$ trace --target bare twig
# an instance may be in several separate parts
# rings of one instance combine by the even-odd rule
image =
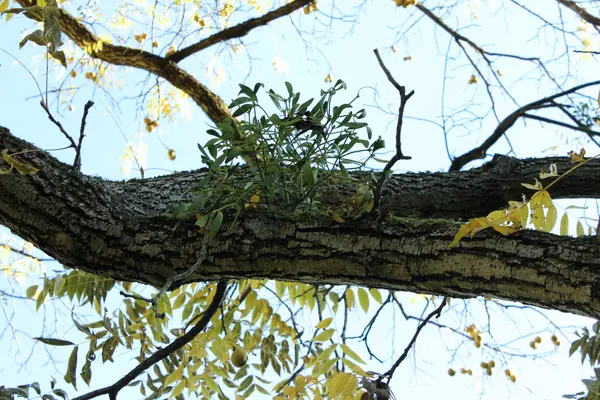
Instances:
[[[407,356],[409,352],[416,342],[417,338],[421,331],[429,321],[431,319],[432,319],[435,315],[437,319],[440,316],[443,309],[447,303],[447,297],[444,297],[440,306],[433,311],[420,323],[415,332],[411,340],[400,357],[396,361],[390,369],[379,377],[378,381],[381,381],[385,376],[387,379],[387,383],[389,383],[394,373],[397,368],[404,360]]]
[[[83,114],[81,122],[79,139],[76,148],[76,154],[74,163],[74,167],[79,171],[81,170],[81,148],[83,139],[85,135],[84,134],[86,123],[87,116],[90,108],[94,105],[94,101],[88,101],[85,105]]]
[[[468,163],[478,159],[484,158],[489,148],[497,142],[516,122],[519,118],[524,116],[529,111],[554,107],[560,108],[554,100],[561,97],[574,93],[584,88],[600,84],[600,79],[599,80],[576,86],[572,88],[544,98],[535,101],[519,108],[502,120],[491,135],[479,146],[455,158],[451,163],[450,171],[458,171]],[[581,130],[574,127],[568,127],[572,129]],[[531,118],[531,114],[526,115]]]
[[[227,287],[227,280],[220,280],[217,285],[215,294],[212,301],[206,310],[203,316],[193,328],[164,348],[159,350],[150,357],[145,360],[112,385],[91,392],[73,399],[74,400],[87,400],[95,398],[99,396],[108,394],[110,400],[116,400],[118,392],[132,381],[143,372],[155,364],[164,359],[188,343],[208,326],[211,319],[218,309],[225,295]]]
[[[69,142],[71,147],[75,149],[77,148],[76,144],[72,137],[68,134],[60,122],[55,119],[51,113],[44,100],[40,100],[40,104],[42,107],[46,112],[50,121],[56,125],[59,129],[62,134],[66,137]]]
[[[398,113],[398,119],[396,128],[395,147],[396,152],[383,169],[383,173],[378,183],[374,197],[375,199],[374,211],[378,209],[384,184],[392,168],[397,161],[402,160],[408,160],[412,157],[403,155],[401,143],[401,138],[403,119],[405,107],[407,102],[414,93],[414,89],[407,94],[406,92],[406,88],[398,83],[393,77],[383,62],[377,48],[373,50],[380,66],[388,79],[398,91],[400,96],[400,103]]]

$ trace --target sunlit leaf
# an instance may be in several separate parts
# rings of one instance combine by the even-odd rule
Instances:
[[[565,236],[569,235],[568,234],[569,223],[568,214],[565,212],[562,217],[561,219],[560,228],[560,235]]]
[[[315,327],[315,329],[324,329],[328,327],[331,323],[333,318],[329,317],[320,321]]]
[[[321,332],[317,335],[315,336],[313,340],[317,342],[322,342],[330,340],[333,335],[335,332],[335,330],[333,329],[328,329]]]

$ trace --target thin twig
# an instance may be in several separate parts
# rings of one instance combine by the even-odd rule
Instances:
[[[381,375],[378,380],[380,381],[386,376],[388,385],[394,373],[397,368],[404,360],[407,356],[409,352],[416,342],[418,336],[429,320],[436,316],[436,318],[440,316],[443,309],[447,303],[447,297],[444,297],[440,306],[430,313],[418,326],[414,335],[402,354],[388,371]]]
[[[90,108],[94,105],[94,101],[89,101],[85,104],[80,129],[80,134],[78,142],[76,148],[76,153],[75,160],[73,165],[79,172],[81,169],[81,152],[82,142],[85,135],[84,134],[86,123],[87,116]]]
[[[187,47],[173,53],[165,57],[168,60],[177,63],[197,52],[205,49],[215,44],[234,39],[243,37],[255,28],[267,25],[272,21],[292,13],[300,8],[307,6],[311,0],[295,0],[275,10],[271,11],[260,17],[250,19],[234,26],[222,30],[217,33]]]
[[[412,157],[403,155],[401,143],[401,138],[403,119],[406,103],[414,94],[414,90],[410,91],[407,95],[406,88],[398,83],[393,77],[385,65],[377,49],[373,49],[379,64],[387,78],[398,91],[400,96],[400,103],[398,113],[398,119],[396,128],[395,143],[395,147],[396,153],[383,169],[383,173],[378,183],[374,196],[375,203],[374,210],[378,210],[380,203],[382,190],[390,171],[397,161],[402,160],[408,160]]]
[[[110,400],[116,400],[118,392],[132,381],[143,372],[155,364],[164,359],[191,341],[201,332],[207,327],[210,321],[218,309],[225,295],[227,287],[227,280],[220,280],[217,285],[215,294],[212,301],[208,307],[200,320],[192,329],[173,341],[173,342],[164,348],[159,350],[150,357],[145,360],[112,385],[91,392],[73,399],[74,400],[88,400],[103,395],[108,394]]]
[[[63,127],[61,123],[54,118],[49,109],[43,100],[39,103],[46,112],[50,121],[54,123],[59,129],[67,139],[70,143],[70,147],[74,148],[75,150],[77,147],[75,142],[73,139],[66,131]]]

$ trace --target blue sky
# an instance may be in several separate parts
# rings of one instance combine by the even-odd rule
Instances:
[[[308,31],[318,29],[320,40],[308,34],[302,41],[288,18],[251,33],[245,39],[252,61],[248,64],[246,54],[222,60],[228,77],[219,85],[211,87],[228,102],[237,95],[238,83],[264,82],[266,86],[282,93],[288,80],[308,98],[318,96],[328,74],[347,81],[346,101],[361,93],[358,103],[367,108],[368,121],[376,136],[382,135],[390,149],[394,136],[395,117],[373,106],[377,104],[395,110],[398,104],[398,94],[387,81],[372,52],[374,48],[379,48],[386,64],[399,83],[416,92],[407,107],[403,139],[405,153],[414,159],[397,164],[395,171],[439,171],[448,169],[449,161],[441,125],[443,116],[458,111],[455,126],[448,136],[448,149],[451,155],[458,155],[478,144],[491,132],[497,121],[489,114],[481,120],[474,120],[474,114],[484,115],[489,105],[482,83],[467,84],[474,71],[446,33],[423,18],[409,33],[401,35],[406,27],[402,22],[416,10],[395,7],[391,0],[366,1],[356,24],[334,20],[329,31],[327,15],[308,16],[298,13],[292,18]],[[514,353],[524,351],[534,358],[512,357],[508,354],[493,356],[510,367],[518,376],[517,384],[510,384],[501,372],[491,378],[483,375],[478,363],[492,356],[464,345],[446,331],[428,327],[420,338],[415,351],[399,369],[392,383],[397,398],[422,398],[549,399],[581,390],[580,380],[590,374],[590,367],[580,368],[577,358],[567,359],[568,340],[563,337],[561,349],[555,354],[548,338],[553,332],[543,334],[545,341],[538,353],[528,351],[529,333],[548,326],[550,321],[560,326],[584,326],[589,320],[556,312],[544,312],[548,320],[533,311],[514,310],[505,315],[500,308],[492,307],[494,337],[484,339],[504,344],[523,334],[523,339],[509,345]],[[62,107],[61,120],[70,133],[78,131],[83,104],[90,99],[97,103],[89,114],[83,150],[83,172],[111,179],[125,179],[120,170],[120,159],[128,141],[135,141],[137,133],[144,130],[143,118],[134,101],[122,101],[118,110],[99,88],[89,82],[75,97],[73,113]],[[561,38],[514,6],[504,8],[500,0],[496,9],[484,2],[476,19],[472,19],[465,2],[458,5],[457,11],[445,21],[451,26],[469,26],[462,33],[495,51],[550,58],[559,56]],[[0,97],[0,125],[8,127],[16,135],[46,149],[62,147],[67,144],[56,128],[47,119],[38,102],[36,85],[28,73],[4,53],[0,52],[0,81],[5,95]],[[149,148],[147,169],[150,175],[200,168],[200,157],[195,143],[204,143],[209,122],[195,105],[191,104],[190,120],[182,118],[174,125],[161,122],[160,130],[144,135]],[[515,154],[520,157],[562,154],[588,143],[579,136],[531,123],[516,123],[509,135]],[[58,378],[60,387],[68,388],[62,380],[68,351],[53,351],[57,364],[48,364],[48,354],[39,345],[25,368],[19,370],[12,360],[17,345],[6,332],[0,347],[0,353],[11,355],[0,366],[0,384],[10,385],[38,381],[47,383],[49,374]],[[556,92],[547,80],[540,80],[532,64],[502,60],[493,68],[501,70],[507,86],[520,105]],[[371,343],[378,354],[390,354],[391,347],[400,354],[417,326],[390,312],[384,319],[394,323],[380,325]],[[37,68],[30,60],[40,53],[39,48],[28,45],[19,51],[18,44],[24,30],[32,26],[22,18],[15,18],[8,23],[0,23],[0,47],[19,59],[33,71]],[[570,71],[574,78],[562,79],[567,70],[567,58],[559,58],[551,65],[563,86],[570,87],[597,77],[597,63],[571,55]],[[487,313],[482,303],[472,303],[468,311],[461,300],[453,300],[453,308],[445,321],[461,327],[470,323],[487,324]],[[42,328],[41,315],[52,317],[53,307],[49,305],[37,314],[19,304],[18,313],[11,318],[13,325],[36,337]],[[118,355],[117,365],[107,365],[94,370],[93,389],[108,384],[133,365],[131,352]],[[136,84],[147,76],[142,72],[128,71],[126,85],[112,92],[117,99],[135,96],[141,91]],[[209,85],[211,76],[205,76],[204,68],[212,58],[209,50],[206,54],[182,64]],[[501,119],[518,106],[497,91],[496,106]],[[417,313],[425,306],[425,299],[405,293],[407,309]],[[463,365],[473,369],[474,377],[457,376],[450,378],[446,372],[450,367],[459,370]],[[545,0],[530,3],[550,19],[556,17],[556,7],[548,11]],[[288,64],[288,72],[282,75],[272,67],[277,56]],[[361,3],[344,0],[337,4],[349,13]],[[71,162],[73,155],[69,150],[52,153],[62,161]],[[509,151],[508,143],[504,139],[491,150],[502,154]],[[69,324],[68,316],[59,330],[69,338],[76,337],[75,330],[65,331]],[[374,362],[366,370],[387,370],[389,363],[382,366]],[[331,3],[324,1],[320,3],[322,13],[331,13]],[[36,78],[44,88],[43,68],[41,63]],[[178,153],[175,162],[168,159],[166,147]],[[21,334],[21,345],[27,349],[33,342]],[[116,294],[106,304],[116,308],[120,300]],[[579,22],[564,11],[567,22],[576,27]],[[102,8],[107,14],[114,2],[102,2]],[[357,330],[369,319],[363,315],[357,322]],[[57,75],[50,73],[49,82],[54,83]],[[57,266],[53,263],[47,265],[47,273]],[[570,44],[577,46],[577,39],[569,37]],[[7,282],[0,288],[13,290]],[[11,317],[9,306],[4,316]],[[594,89],[587,93],[595,98]],[[548,352],[547,357],[535,358]]]

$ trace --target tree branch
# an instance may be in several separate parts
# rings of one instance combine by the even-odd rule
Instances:
[[[119,391],[126,386],[138,376],[152,366],[184,346],[192,340],[208,326],[208,324],[218,309],[225,295],[227,287],[227,280],[220,280],[217,285],[215,294],[212,301],[196,325],[183,335],[179,337],[167,346],[159,350],[150,357],[146,359],[124,376],[112,385],[101,389],[95,390],[84,395],[75,398],[72,400],[87,400],[95,398],[99,396],[108,394],[111,400],[115,400]]]
[[[559,4],[563,5],[573,11],[581,17],[585,21],[593,25],[600,34],[600,18],[592,15],[587,10],[580,6],[572,0],[557,0]]]
[[[211,91],[190,74],[177,66],[177,64],[162,57],[143,50],[103,42],[102,50],[90,52],[90,56],[114,65],[133,67],[147,71],[166,80],[174,86],[190,96],[202,109],[214,123],[218,123],[231,116],[227,106],[220,97]],[[79,47],[83,49],[102,40],[89,30],[78,20],[69,14],[64,9],[59,8],[58,22],[62,31]],[[23,8],[31,5],[29,0],[16,0]]]
[[[519,182],[530,181],[553,161],[561,172],[572,165],[564,158],[520,160],[498,156],[494,161],[471,171],[449,173],[403,174],[390,177],[383,195],[394,215],[382,221],[381,230],[360,221],[333,225],[326,219],[291,219],[258,211],[247,211],[231,226],[232,220],[222,222],[231,228],[208,241],[209,257],[196,272],[177,284],[225,279],[262,278],[335,285],[358,285],[458,297],[486,296],[511,300],[596,317],[600,315],[600,249],[596,238],[570,238],[530,231],[503,237],[493,232],[482,232],[451,249],[447,247],[458,230],[457,215],[481,216],[512,199],[519,199],[523,189]],[[191,195],[185,196],[204,174],[204,170],[175,174],[153,179],[113,182],[83,175],[40,150],[19,154],[19,161],[40,169],[36,174],[22,175],[15,172],[0,176],[0,223],[66,266],[119,280],[142,282],[159,288],[170,278],[186,270],[198,259],[202,240],[193,215],[182,219],[172,218],[171,212],[180,201],[192,201]],[[592,161],[551,187],[552,198],[599,196],[597,187],[588,183],[599,175],[600,162]],[[0,147],[12,153],[37,148],[0,128]],[[353,194],[355,187],[332,191],[338,195]]]
[[[290,14],[302,7],[307,6],[311,0],[295,0],[258,18],[253,18],[234,26],[223,30],[211,36],[171,54],[166,57],[167,60],[177,63],[194,54],[218,43],[233,39],[242,37],[249,33],[252,29],[263,26],[277,19]]]
[[[404,360],[407,357],[410,350],[414,345],[421,331],[433,317],[439,318],[443,309],[447,303],[447,297],[444,297],[440,305],[428,315],[424,320],[420,322],[411,340],[401,355],[389,370],[380,376],[380,380],[386,376],[388,385],[394,373],[397,368]]]
[[[600,80],[595,81],[580,85],[553,95],[537,100],[519,108],[509,115],[499,124],[491,135],[479,146],[455,158],[452,162],[450,169],[452,171],[457,171],[461,169],[467,164],[475,160],[484,158],[487,152],[516,122],[519,118],[523,116],[529,111],[543,108],[558,107],[554,100],[561,97],[574,93],[584,88],[600,84]]]

